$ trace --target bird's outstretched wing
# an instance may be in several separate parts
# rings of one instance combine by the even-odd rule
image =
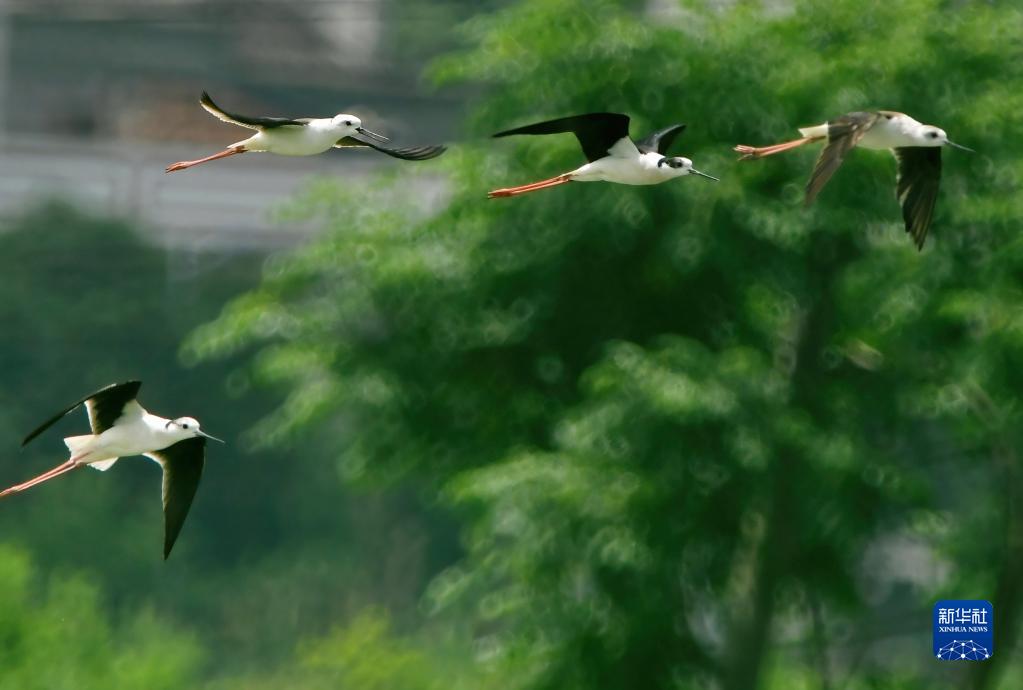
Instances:
[[[415,161],[433,159],[446,151],[446,147],[437,145],[406,147],[390,147],[375,143],[366,138],[348,136],[341,139],[335,144],[335,148],[368,147],[392,157]]]
[[[871,112],[854,112],[828,121],[828,142],[819,156],[806,188],[805,205],[810,205],[823,187],[842,163],[846,154],[853,148],[882,114]]]
[[[686,129],[686,124],[675,124],[654,132],[636,142],[637,148],[643,153],[658,153],[665,155],[676,137]]]
[[[285,126],[305,126],[311,120],[308,118],[295,118],[297,119],[274,117],[251,117],[227,112],[217,106],[207,92],[203,91],[200,100],[200,105],[208,112],[222,121],[251,129],[270,129]]]
[[[576,136],[588,161],[592,162],[608,155],[611,148],[624,139],[632,146],[629,136],[629,116],[623,114],[603,112],[578,115],[527,125],[493,134],[495,138],[521,134],[538,135],[572,132]]]
[[[897,197],[901,205],[906,232],[911,236],[918,249],[922,249],[932,220],[941,178],[941,147],[904,147],[892,149],[898,162],[897,183]]]
[[[160,464],[163,470],[162,494],[165,526],[164,559],[168,557],[181,530],[199,485],[204,465],[206,438],[196,437],[180,441],[164,449],[144,454]]]
[[[108,386],[81,399],[56,414],[26,436],[22,443],[24,446],[65,416],[83,404],[86,406],[93,434],[99,434],[113,426],[124,415],[140,414],[144,412],[136,400],[141,381],[129,381]]]

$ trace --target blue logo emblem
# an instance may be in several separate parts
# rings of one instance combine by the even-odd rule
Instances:
[[[983,600],[942,600],[935,603],[933,610],[933,653],[937,659],[953,661],[984,661],[993,655],[993,607],[990,602]]]

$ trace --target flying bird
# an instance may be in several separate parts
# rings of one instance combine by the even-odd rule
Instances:
[[[197,160],[177,162],[167,166],[165,173],[179,171],[204,163],[251,151],[256,152],[266,152],[290,156],[306,156],[322,153],[332,148],[368,147],[392,157],[407,160],[425,160],[440,156],[445,150],[444,146],[391,147],[378,142],[387,142],[387,138],[364,128],[360,119],[354,115],[339,114],[331,118],[309,118],[251,117],[227,112],[215,104],[205,90],[200,97],[200,106],[219,120],[257,131],[253,136],[229,146],[223,151]]]
[[[162,495],[165,527],[164,558],[168,557],[182,527],[199,484],[204,464],[206,439],[221,441],[201,430],[198,421],[190,417],[167,419],[151,414],[141,407],[136,399],[141,381],[130,381],[106,387],[79,400],[50,418],[29,434],[22,442],[24,446],[65,416],[85,404],[92,433],[63,439],[71,456],[66,462],[34,478],[0,492],[0,498],[20,492],[86,465],[105,472],[122,456],[144,455],[160,464],[163,471]]]
[[[941,175],[941,147],[950,146],[972,152],[973,150],[949,140],[945,131],[933,125],[926,125],[903,113],[891,111],[852,112],[816,126],[799,128],[802,138],[765,147],[737,146],[733,149],[742,154],[741,160],[760,158],[796,148],[808,143],[827,140],[806,186],[805,205],[809,206],[842,163],[846,154],[855,146],[872,149],[891,149],[897,161],[896,194],[901,206],[906,231],[912,238],[918,249],[922,249],[932,221]]]
[[[574,181],[584,182],[603,181],[634,185],[653,185],[674,178],[692,174],[718,181],[718,179],[694,169],[691,159],[680,157],[669,157],[665,154],[674,140],[685,128],[685,124],[676,124],[657,131],[638,141],[633,141],[629,135],[629,116],[616,113],[588,113],[519,127],[494,134],[495,138],[521,134],[538,135],[571,132],[576,136],[589,163],[574,170],[549,179],[525,185],[495,190],[488,194],[489,198],[514,196]]]

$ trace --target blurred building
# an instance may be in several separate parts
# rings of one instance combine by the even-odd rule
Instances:
[[[394,163],[370,152],[339,151],[305,159],[244,157],[169,176],[162,172],[167,163],[210,153],[247,136],[246,131],[213,120],[197,106],[197,97],[204,88],[230,109],[257,114],[321,116],[349,110],[398,141],[445,141],[462,115],[458,97],[430,92],[420,81],[422,62],[432,45],[408,46],[408,35],[432,36],[449,28],[452,4],[389,0],[0,0],[0,213],[10,214],[40,196],[69,196],[103,212],[134,216],[166,244],[197,243],[244,247],[286,244],[303,237],[301,229],[282,227],[268,220],[269,211],[313,175],[344,173],[345,177],[369,175],[376,166]],[[475,4],[463,3],[466,16]]]

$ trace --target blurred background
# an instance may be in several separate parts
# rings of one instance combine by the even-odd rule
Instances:
[[[1023,685],[1018,639],[1023,578],[1020,371],[1023,360],[1023,195],[1023,10],[1017,4],[904,0],[876,6],[848,0],[731,3],[696,0],[257,0],[0,0],[0,448],[0,485],[15,484],[65,459],[60,437],[85,429],[81,413],[22,450],[23,435],[59,407],[113,381],[142,378],[141,403],[163,416],[193,415],[228,445],[211,447],[202,485],[171,559],[162,562],[158,468],[131,460],[106,473],[83,471],[0,504],[0,690],[438,688],[753,690],[1011,690]],[[732,145],[773,143],[843,112],[874,108],[903,110],[979,152],[947,151],[935,223],[922,253],[905,236],[893,192],[894,160],[883,152],[855,151],[809,211],[800,207],[815,150],[738,164]],[[486,201],[486,190],[543,179],[582,162],[572,136],[487,140],[494,130],[598,109],[631,113],[634,136],[680,121],[689,125],[673,149],[722,182],[690,177],[649,188],[577,184],[509,200]],[[401,144],[448,143],[443,159],[409,164],[362,151],[334,151],[309,159],[251,155],[165,176],[166,164],[215,152],[247,135],[203,113],[196,101],[204,88],[226,108],[254,114],[321,117],[348,110]],[[994,658],[979,664],[938,662],[931,653],[931,606],[941,598],[992,600],[996,624]]]

